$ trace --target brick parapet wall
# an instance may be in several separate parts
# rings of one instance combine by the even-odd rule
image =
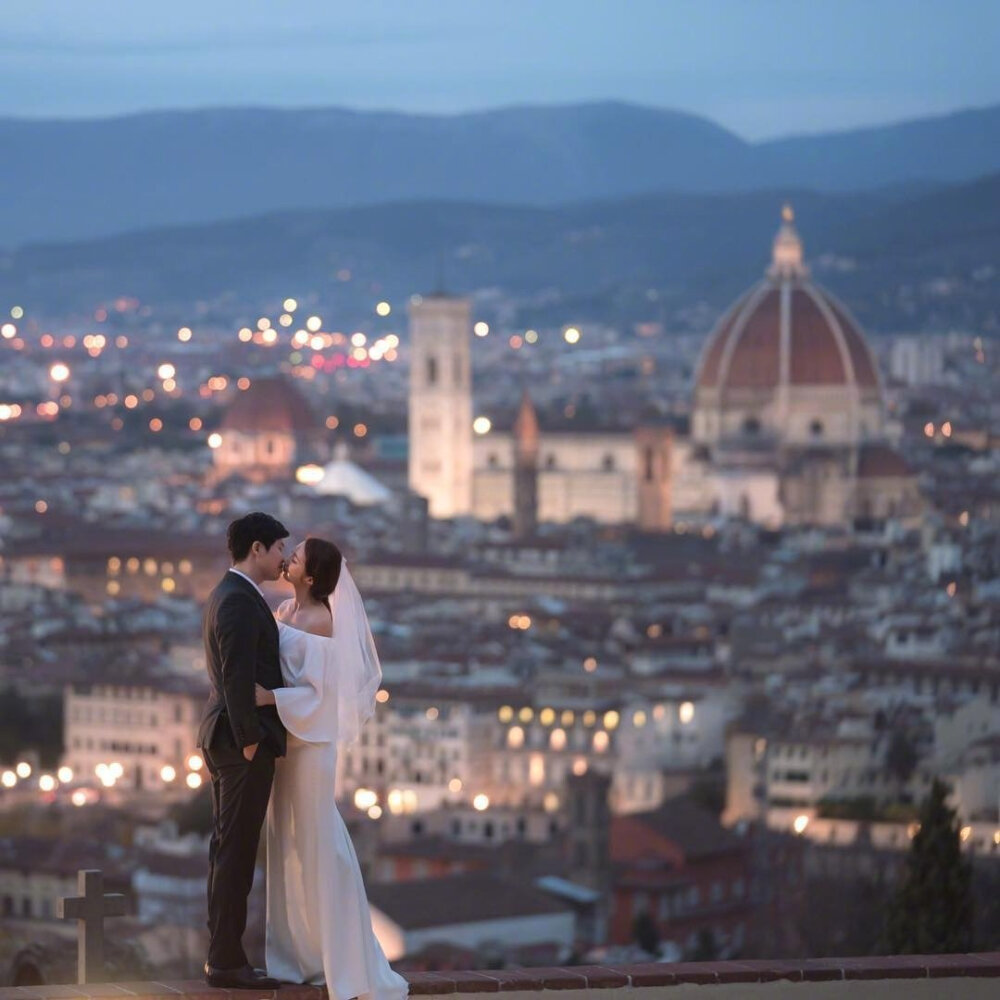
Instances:
[[[607,989],[658,989],[682,985],[721,986],[727,984],[804,983],[891,980],[996,979],[996,995],[1000,996],[1000,952],[941,956],[893,956],[837,959],[765,960],[611,966],[584,966],[460,972],[420,972],[407,974],[411,995],[432,996],[436,995],[561,990],[584,992]],[[214,989],[200,980],[178,981],[12,987],[0,988],[0,1000],[79,1000],[83,998],[140,998],[152,1000],[222,1000],[232,995],[234,1000],[325,1000],[326,990],[320,987],[287,985],[276,992]]]

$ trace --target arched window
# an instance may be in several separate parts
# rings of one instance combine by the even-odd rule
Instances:
[[[426,368],[427,380],[428,385],[437,385],[438,371],[437,359],[432,356],[427,358]]]
[[[609,453],[604,455],[602,462],[602,469],[607,472],[614,471],[615,467],[615,459],[613,454]]]
[[[814,419],[810,424],[810,433],[812,436],[817,438],[822,436],[824,431],[824,426],[822,421],[818,419]]]
[[[545,469],[552,470],[556,469],[557,463],[555,454],[550,453],[546,456],[545,463]]]
[[[743,432],[748,435],[755,435],[759,433],[761,428],[760,422],[758,418],[751,416],[744,419],[743,424]]]

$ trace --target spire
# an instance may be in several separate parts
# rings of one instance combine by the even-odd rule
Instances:
[[[538,477],[537,462],[539,442],[539,426],[536,410],[526,389],[523,394],[514,428],[514,521],[513,525],[515,538],[522,540],[532,537],[537,529],[538,515]]]
[[[516,450],[519,456],[529,457],[533,460],[538,450],[540,431],[537,413],[529,394],[526,389],[523,394],[516,419],[513,427]]]
[[[437,256],[437,265],[436,286],[431,295],[432,298],[446,298],[450,297],[446,289],[445,258],[444,248],[439,248]]]
[[[768,271],[769,277],[782,278],[805,277],[807,270],[803,262],[803,251],[802,242],[794,223],[794,212],[791,205],[787,203],[783,207],[781,213],[782,222],[773,244],[772,263]]]

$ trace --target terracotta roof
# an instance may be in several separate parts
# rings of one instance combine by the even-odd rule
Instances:
[[[439,836],[382,844],[378,854],[384,858],[411,858],[427,860],[442,860],[458,862],[476,861],[485,863],[496,859],[497,849],[494,845],[455,842]]]
[[[623,833],[629,824],[642,824],[659,836],[675,845],[688,861],[704,858],[719,854],[743,851],[746,845],[739,837],[722,826],[717,818],[688,797],[680,796],[666,801],[657,809],[649,812],[633,814],[612,819],[612,851],[616,861],[630,861],[629,845],[619,839],[616,845],[615,828],[621,824]]]
[[[788,384],[793,385],[839,385],[856,383],[862,388],[877,389],[879,384],[875,364],[864,337],[844,306],[827,292],[803,278],[786,278],[768,278],[744,294],[724,316],[713,332],[702,355],[697,380],[699,388],[738,389],[774,388],[781,382],[782,300],[784,289],[789,291],[789,329]]]
[[[910,477],[914,474],[905,461],[898,453],[889,447],[884,445],[871,444],[862,446],[859,452],[857,475],[861,478]]]
[[[297,434],[310,432],[316,429],[317,422],[308,404],[298,389],[287,379],[282,376],[266,376],[253,379],[248,389],[239,393],[228,407],[222,422],[222,429],[246,433],[261,433],[272,432]]]
[[[483,873],[476,872],[437,878],[390,883],[369,883],[368,888],[369,901],[403,929],[416,929],[551,914],[572,913],[571,907],[528,885]]]

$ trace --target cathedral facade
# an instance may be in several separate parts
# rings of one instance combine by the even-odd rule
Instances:
[[[888,442],[882,384],[876,360],[860,328],[841,302],[811,281],[791,209],[786,205],[773,247],[772,262],[763,280],[742,295],[724,315],[705,344],[696,375],[691,426],[692,456],[710,485],[712,509],[724,515],[741,516],[776,527],[785,524],[846,525],[858,519],[913,518],[921,506],[915,477]]]
[[[652,530],[668,527],[669,505],[661,496],[669,480],[669,431],[649,429],[633,432],[543,432],[529,397],[522,399],[517,419],[511,431],[492,430],[484,436],[474,435],[470,346],[471,334],[470,302],[464,299],[438,294],[415,300],[410,307],[409,483],[412,490],[427,498],[431,517],[473,516],[487,521],[502,516],[514,517],[518,533],[529,534],[538,521],[565,521],[584,516],[605,523],[644,523]]]
[[[431,516],[513,517],[517,534],[531,534],[538,521],[564,522],[582,516],[603,523],[629,523],[651,531],[670,530],[675,520],[702,521],[715,516],[737,516],[773,527],[789,524],[848,525],[860,519],[914,518],[922,507],[915,477],[887,440],[882,386],[876,360],[858,326],[841,303],[811,281],[790,208],[785,208],[767,274],[725,313],[706,342],[696,373],[689,434],[679,435],[668,427],[640,426],[628,432],[600,430],[546,430],[526,395],[511,431],[492,430],[481,437],[473,433],[470,302],[439,294],[411,304],[411,366],[409,412],[409,486],[428,499]]]

